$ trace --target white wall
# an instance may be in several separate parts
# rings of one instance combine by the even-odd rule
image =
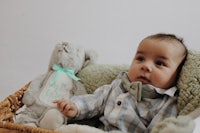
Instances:
[[[197,0],[117,0],[0,0],[0,100],[2,100],[19,89],[25,84],[40,74],[45,73],[47,68],[51,52],[55,44],[59,42],[66,41],[84,46],[86,48],[96,50],[99,54],[99,63],[124,64],[129,64],[131,61],[137,46],[142,38],[150,34],[160,32],[174,33],[184,38],[187,45],[190,49],[195,49],[199,50],[200,35],[200,2]]]

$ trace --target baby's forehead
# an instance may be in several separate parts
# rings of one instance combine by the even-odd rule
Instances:
[[[139,49],[139,46],[145,42],[150,42],[154,44],[158,44],[158,46],[161,42],[163,45],[171,45],[169,46],[174,47],[174,49],[179,50],[183,52],[185,54],[187,50],[186,49],[184,45],[185,44],[183,44],[179,41],[175,39],[169,39],[155,38],[146,38],[142,40],[138,47]]]
[[[170,55],[173,56],[179,56],[181,57],[186,55],[185,49],[183,45],[178,41],[174,40],[170,39],[172,40],[167,39],[169,40],[163,39],[148,39],[150,38],[142,40],[138,47],[137,52],[138,53],[150,53],[150,54],[154,53],[154,55],[158,54],[161,55],[165,55],[170,57]]]

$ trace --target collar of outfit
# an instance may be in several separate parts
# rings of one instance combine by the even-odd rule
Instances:
[[[118,78],[121,79],[121,84],[120,86],[126,91],[130,93],[136,97],[137,99],[137,101],[141,101],[142,98],[152,98],[150,99],[160,98],[164,96],[162,95],[167,95],[171,97],[173,97],[175,94],[177,90],[177,88],[178,87],[174,86],[168,89],[163,89],[155,87],[152,85],[148,84],[142,85],[142,82],[138,81],[134,82],[131,82],[128,77],[127,72],[122,72],[119,76]]]

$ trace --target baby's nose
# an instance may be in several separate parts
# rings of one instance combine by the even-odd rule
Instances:
[[[147,62],[145,64],[144,62],[141,68],[143,71],[148,72],[152,72],[152,64]]]

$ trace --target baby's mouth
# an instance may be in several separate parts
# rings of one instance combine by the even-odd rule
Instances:
[[[143,76],[141,76],[136,79],[144,84],[149,84],[150,82],[150,80]]]

